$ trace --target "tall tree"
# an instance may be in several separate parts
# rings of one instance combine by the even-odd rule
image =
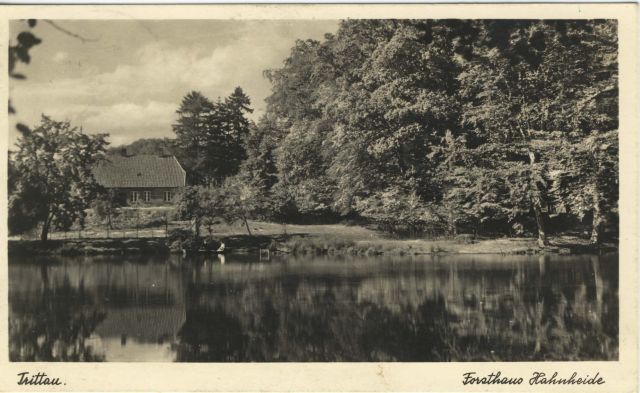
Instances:
[[[324,214],[330,212],[335,186],[326,172],[329,163],[326,156],[332,154],[325,143],[332,128],[332,122],[323,115],[324,104],[321,102],[323,90],[332,78],[332,72],[328,44],[324,45],[314,40],[298,40],[285,61],[282,69],[266,71],[266,75],[273,85],[271,96],[267,98],[269,117],[269,127],[277,130],[278,148],[274,150],[274,160],[278,170],[278,181],[274,189],[276,196],[275,201],[280,201],[278,209],[284,208],[292,202],[295,206],[295,210],[303,214]]]
[[[592,229],[590,237],[591,242],[597,244],[602,241],[602,233],[605,226],[618,211],[619,186],[618,177],[619,170],[618,161],[618,133],[616,129],[605,133],[599,133],[588,137],[578,143],[565,142],[556,146],[557,152],[555,158],[559,161],[554,164],[552,174],[553,184],[551,191],[557,204],[556,210],[571,213],[581,219],[590,214],[592,218]]]
[[[225,135],[225,154],[224,158],[219,164],[224,168],[221,172],[221,177],[226,177],[234,175],[237,173],[242,162],[247,158],[245,146],[250,132],[254,125],[247,117],[254,110],[250,107],[251,103],[249,98],[244,92],[241,87],[236,87],[233,93],[218,105],[223,109],[222,111]]]
[[[43,115],[39,126],[32,131],[22,135],[17,144],[17,151],[12,156],[13,183],[9,187],[9,228],[12,233],[20,233],[39,225],[41,241],[46,241],[50,230],[54,228],[68,230],[75,221],[84,219],[85,212],[100,189],[93,176],[92,169],[96,163],[103,159],[107,144],[105,134],[89,135],[65,122],[57,122]]]
[[[610,55],[615,54],[615,40],[607,38],[611,33],[611,22],[595,21],[477,21],[477,29],[480,33],[472,59],[466,64],[460,77],[465,105],[463,113],[463,125],[470,128],[479,136],[481,149],[474,149],[478,154],[495,154],[503,151],[504,159],[494,162],[504,164],[493,173],[509,176],[512,194],[522,197],[514,206],[521,209],[528,204],[536,220],[540,246],[547,245],[546,230],[550,163],[553,159],[553,140],[578,141],[601,128],[614,126],[616,114],[606,114],[591,103],[595,97],[615,89],[616,71]],[[594,81],[595,75],[607,81]],[[585,104],[591,107],[592,111],[584,111]],[[593,93],[594,87],[600,93]]]
[[[521,233],[534,230],[542,247],[547,244],[548,213],[568,197],[556,190],[563,187],[557,172],[569,160],[570,150],[581,151],[600,135],[613,135],[617,126],[617,48],[615,20],[568,21],[562,20],[344,20],[335,35],[326,35],[323,41],[297,41],[281,68],[265,72],[272,83],[272,94],[267,100],[268,127],[259,126],[259,132],[270,132],[269,158],[277,171],[277,182],[267,188],[280,207],[293,205],[296,212],[355,213],[385,222],[396,214],[401,200],[426,221],[445,222],[449,233],[455,233],[459,224],[463,230]],[[605,165],[592,173],[612,173],[610,162],[618,153],[611,142],[597,159]],[[586,176],[594,182],[591,190],[609,187],[598,178]],[[255,167],[259,155],[250,149],[248,160]],[[592,196],[588,213],[597,212],[596,198]],[[612,210],[613,203],[605,203],[601,209]],[[570,167],[587,168],[576,161]],[[602,226],[594,217],[594,227]],[[569,214],[584,210],[575,208]]]
[[[245,139],[249,132],[251,124],[246,115],[251,112],[250,101],[239,86],[227,99],[213,102],[198,92],[191,92],[184,97],[177,112],[179,116],[178,121],[173,127],[176,134],[175,147],[181,161],[190,172],[192,183],[209,185],[222,183],[223,179],[238,172],[240,164],[246,157],[244,147]]]
[[[193,90],[183,98],[180,106],[177,112],[179,116],[177,123],[173,125],[173,129],[176,134],[175,147],[179,154],[180,161],[185,165],[189,172],[192,182],[197,183],[209,181],[212,175],[210,172],[210,156],[209,146],[221,143],[221,137],[216,140],[211,140],[210,129],[210,118],[214,108],[214,104],[207,98],[199,92]]]

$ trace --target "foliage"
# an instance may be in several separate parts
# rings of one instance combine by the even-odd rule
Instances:
[[[552,174],[554,179],[552,192],[556,199],[557,209],[562,212],[568,212],[575,215],[581,220],[587,215],[591,213],[593,222],[591,240],[595,243],[599,242],[603,227],[618,211],[619,184],[618,179],[618,134],[616,130],[605,133],[592,135],[579,142],[574,144],[566,142],[558,146],[557,161]]]
[[[506,178],[510,199],[501,199],[511,204],[512,213],[510,219],[514,219],[513,206],[522,213],[531,210],[536,220],[541,245],[546,244],[545,221],[549,201],[549,163],[558,159],[554,143],[576,143],[592,134],[617,127],[617,108],[610,106],[600,106],[593,104],[598,97],[605,97],[616,91],[617,69],[615,61],[615,26],[612,22],[598,21],[585,22],[579,21],[558,22],[552,21],[479,22],[479,44],[473,57],[460,76],[464,106],[462,121],[483,142],[473,150],[488,148],[505,153],[500,160],[487,160],[489,165],[504,164],[503,168],[491,168],[499,178]]]
[[[248,219],[258,217],[266,204],[260,197],[258,190],[238,177],[228,178],[220,187],[197,186],[187,187],[178,202],[177,209],[179,216],[184,219],[192,220],[196,236],[200,236],[200,229],[202,225],[206,226],[210,234],[214,231],[212,227],[221,220],[228,222],[241,221],[245,226],[249,234],[252,234],[248,223]]]
[[[438,235],[443,233],[444,229],[438,212],[434,210],[434,206],[423,202],[415,192],[411,193],[403,192],[392,187],[383,191],[375,193],[367,198],[357,199],[356,208],[362,216],[370,219],[377,223],[385,231],[396,234],[408,235],[412,237],[425,234]]]
[[[104,192],[100,193],[92,203],[92,208],[96,216],[105,223],[107,230],[111,230],[114,228],[113,224],[119,213],[116,192],[113,190],[105,190]]]
[[[209,185],[222,183],[223,179],[238,172],[240,164],[246,157],[244,142],[251,128],[251,123],[246,119],[245,115],[252,112],[250,101],[241,88],[237,87],[231,95],[225,99],[213,102],[197,91],[190,92],[183,99],[177,112],[179,117],[173,128],[176,135],[172,148],[189,173],[193,184]]]
[[[40,44],[43,41],[28,30],[26,30],[19,33],[16,38],[16,43],[12,45],[9,45],[8,51],[9,57],[9,76],[15,79],[25,79],[25,75],[14,72],[18,63],[29,64],[31,59],[29,51],[35,46]],[[33,28],[37,25],[37,20],[33,19],[27,21],[29,30]]]
[[[249,235],[252,235],[248,222],[249,218],[255,218],[259,216],[266,202],[262,200],[258,189],[236,177],[227,179],[217,194],[220,199],[221,208],[220,215],[226,222],[241,221],[245,226]]]
[[[175,228],[170,231],[167,238],[166,243],[172,251],[190,250],[190,251],[199,249],[202,245],[202,240],[191,231],[181,228]]]
[[[565,215],[592,228],[591,239],[596,244],[617,221],[618,91],[617,24],[615,20],[343,20],[335,34],[326,34],[323,40],[297,40],[280,68],[264,71],[273,88],[264,114],[256,125],[246,118],[252,111],[249,98],[239,86],[228,97],[212,101],[196,90],[189,93],[180,102],[173,140],[147,139],[111,151],[115,154],[124,150],[129,154],[175,154],[188,172],[191,186],[180,201],[180,216],[193,221],[197,236],[203,224],[210,230],[218,219],[245,222],[251,218],[265,218],[286,223],[304,218],[353,217],[372,220],[387,231],[412,236],[466,233],[536,235],[540,246],[545,247],[551,216]],[[35,226],[28,202],[15,197],[12,202],[15,231]],[[24,35],[10,50],[10,73],[17,61],[28,62],[28,50],[39,42],[34,36]],[[9,167],[10,190],[16,191],[20,170],[12,163]]]
[[[9,77],[20,80],[27,79],[24,74],[15,71],[20,62],[26,65],[30,63],[31,59],[30,50],[42,42],[42,39],[33,34],[31,30],[37,25],[37,20],[33,19],[27,19],[27,29],[18,33],[15,43],[8,46],[8,69]],[[29,127],[22,123],[18,123],[16,126],[17,130],[21,133],[29,132]],[[9,99],[8,108],[8,114],[15,114],[16,112]]]
[[[177,204],[176,208],[179,218],[193,221],[194,233],[196,237],[200,237],[200,229],[203,224],[211,225],[213,218],[220,216],[223,207],[220,200],[220,194],[217,188],[205,186],[189,186],[182,192]]]
[[[41,229],[41,240],[46,241],[50,228],[68,230],[76,220],[83,221],[85,212],[100,189],[92,174],[92,167],[103,158],[107,143],[104,134],[88,135],[66,122],[57,122],[43,115],[39,126],[19,139],[17,146],[18,150],[11,157],[11,167],[15,174],[11,179],[9,201],[9,228],[11,233],[21,233],[38,225]]]
[[[593,216],[594,229],[612,221],[602,218],[615,213],[616,184],[604,180],[617,178],[617,150],[610,141],[604,150],[594,149],[592,140],[617,139],[617,24],[608,20],[571,21],[435,20],[344,20],[335,35],[326,35],[324,41],[297,41],[282,68],[265,72],[272,84],[267,111],[252,134],[252,147],[242,172],[249,178],[255,178],[261,194],[271,196],[273,215],[329,214],[356,215],[371,218],[392,231],[397,221],[413,228],[427,224],[455,233],[459,230],[476,233],[537,233],[540,245],[545,246],[549,214],[563,208],[578,217]],[[599,197],[580,198],[579,187],[590,186]]]
[[[169,139],[153,138],[141,138],[127,145],[118,146],[109,148],[107,152],[109,154],[118,154],[131,156],[136,155],[157,155],[159,156],[174,155],[172,147],[174,141]]]

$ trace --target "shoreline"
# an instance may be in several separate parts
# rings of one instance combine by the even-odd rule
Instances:
[[[585,254],[596,254],[606,251],[615,251],[619,248],[613,243],[597,245],[589,244],[587,240],[570,236],[551,237],[549,246],[543,249],[538,247],[535,238],[488,238],[473,240],[462,238],[435,240],[413,239],[346,239],[335,236],[322,236],[306,234],[294,234],[290,235],[237,235],[219,236],[225,239],[229,253],[259,253],[259,249],[269,249],[271,253],[283,255],[339,255],[366,256],[386,255],[397,256],[462,254],[531,255],[553,254],[558,255]],[[166,238],[157,238],[106,238],[64,239],[48,240],[45,244],[39,240],[8,240],[8,256],[85,255],[137,255],[141,254],[158,255],[183,252],[171,246]],[[192,250],[188,254],[195,255],[208,252]]]

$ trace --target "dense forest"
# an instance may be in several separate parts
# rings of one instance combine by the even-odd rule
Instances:
[[[216,106],[197,92],[186,96],[180,108],[175,141],[148,141],[128,147],[137,154],[150,145],[179,145],[183,149],[200,134],[201,138],[184,158],[193,173],[204,170],[218,182],[232,175],[249,189],[255,204],[250,211],[273,219],[313,221],[346,218],[368,219],[391,232],[415,235],[423,233],[444,234],[466,233],[523,235],[536,234],[543,245],[549,232],[571,230],[589,230],[592,241],[599,242],[605,229],[616,229],[618,190],[617,33],[615,20],[552,21],[434,20],[351,20],[342,22],[336,34],[327,34],[324,41],[297,41],[282,68],[264,71],[273,86],[266,113],[255,125],[232,119],[244,119],[250,104],[240,89]],[[228,142],[245,141],[230,149],[206,131],[186,133],[199,127],[188,125],[208,116],[213,129],[224,130]],[[207,162],[198,164],[197,146],[206,151]]]
[[[616,20],[345,20],[335,34],[326,34],[323,41],[298,40],[281,67],[263,72],[273,86],[264,115],[255,123],[247,116],[252,112],[250,98],[239,87],[226,98],[211,100],[195,90],[187,94],[178,106],[174,139],[143,139],[130,145],[111,148],[109,154],[175,154],[188,172],[191,185],[178,205],[182,217],[196,220],[196,231],[208,217],[221,216],[231,219],[260,219],[282,222],[326,222],[342,220],[372,223],[390,233],[407,236],[472,234],[494,236],[537,236],[540,246],[546,245],[548,234],[570,232],[588,236],[595,244],[617,234],[618,194],[618,92],[617,29]],[[25,203],[15,196],[14,207]],[[19,163],[10,166],[18,172]]]

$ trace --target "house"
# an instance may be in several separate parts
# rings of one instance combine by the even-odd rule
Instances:
[[[129,156],[119,155],[112,155],[94,168],[93,173],[97,182],[107,189],[115,191],[118,202],[130,205],[166,205],[174,203],[177,199],[177,195],[186,186],[186,172],[174,156],[140,155]]]

